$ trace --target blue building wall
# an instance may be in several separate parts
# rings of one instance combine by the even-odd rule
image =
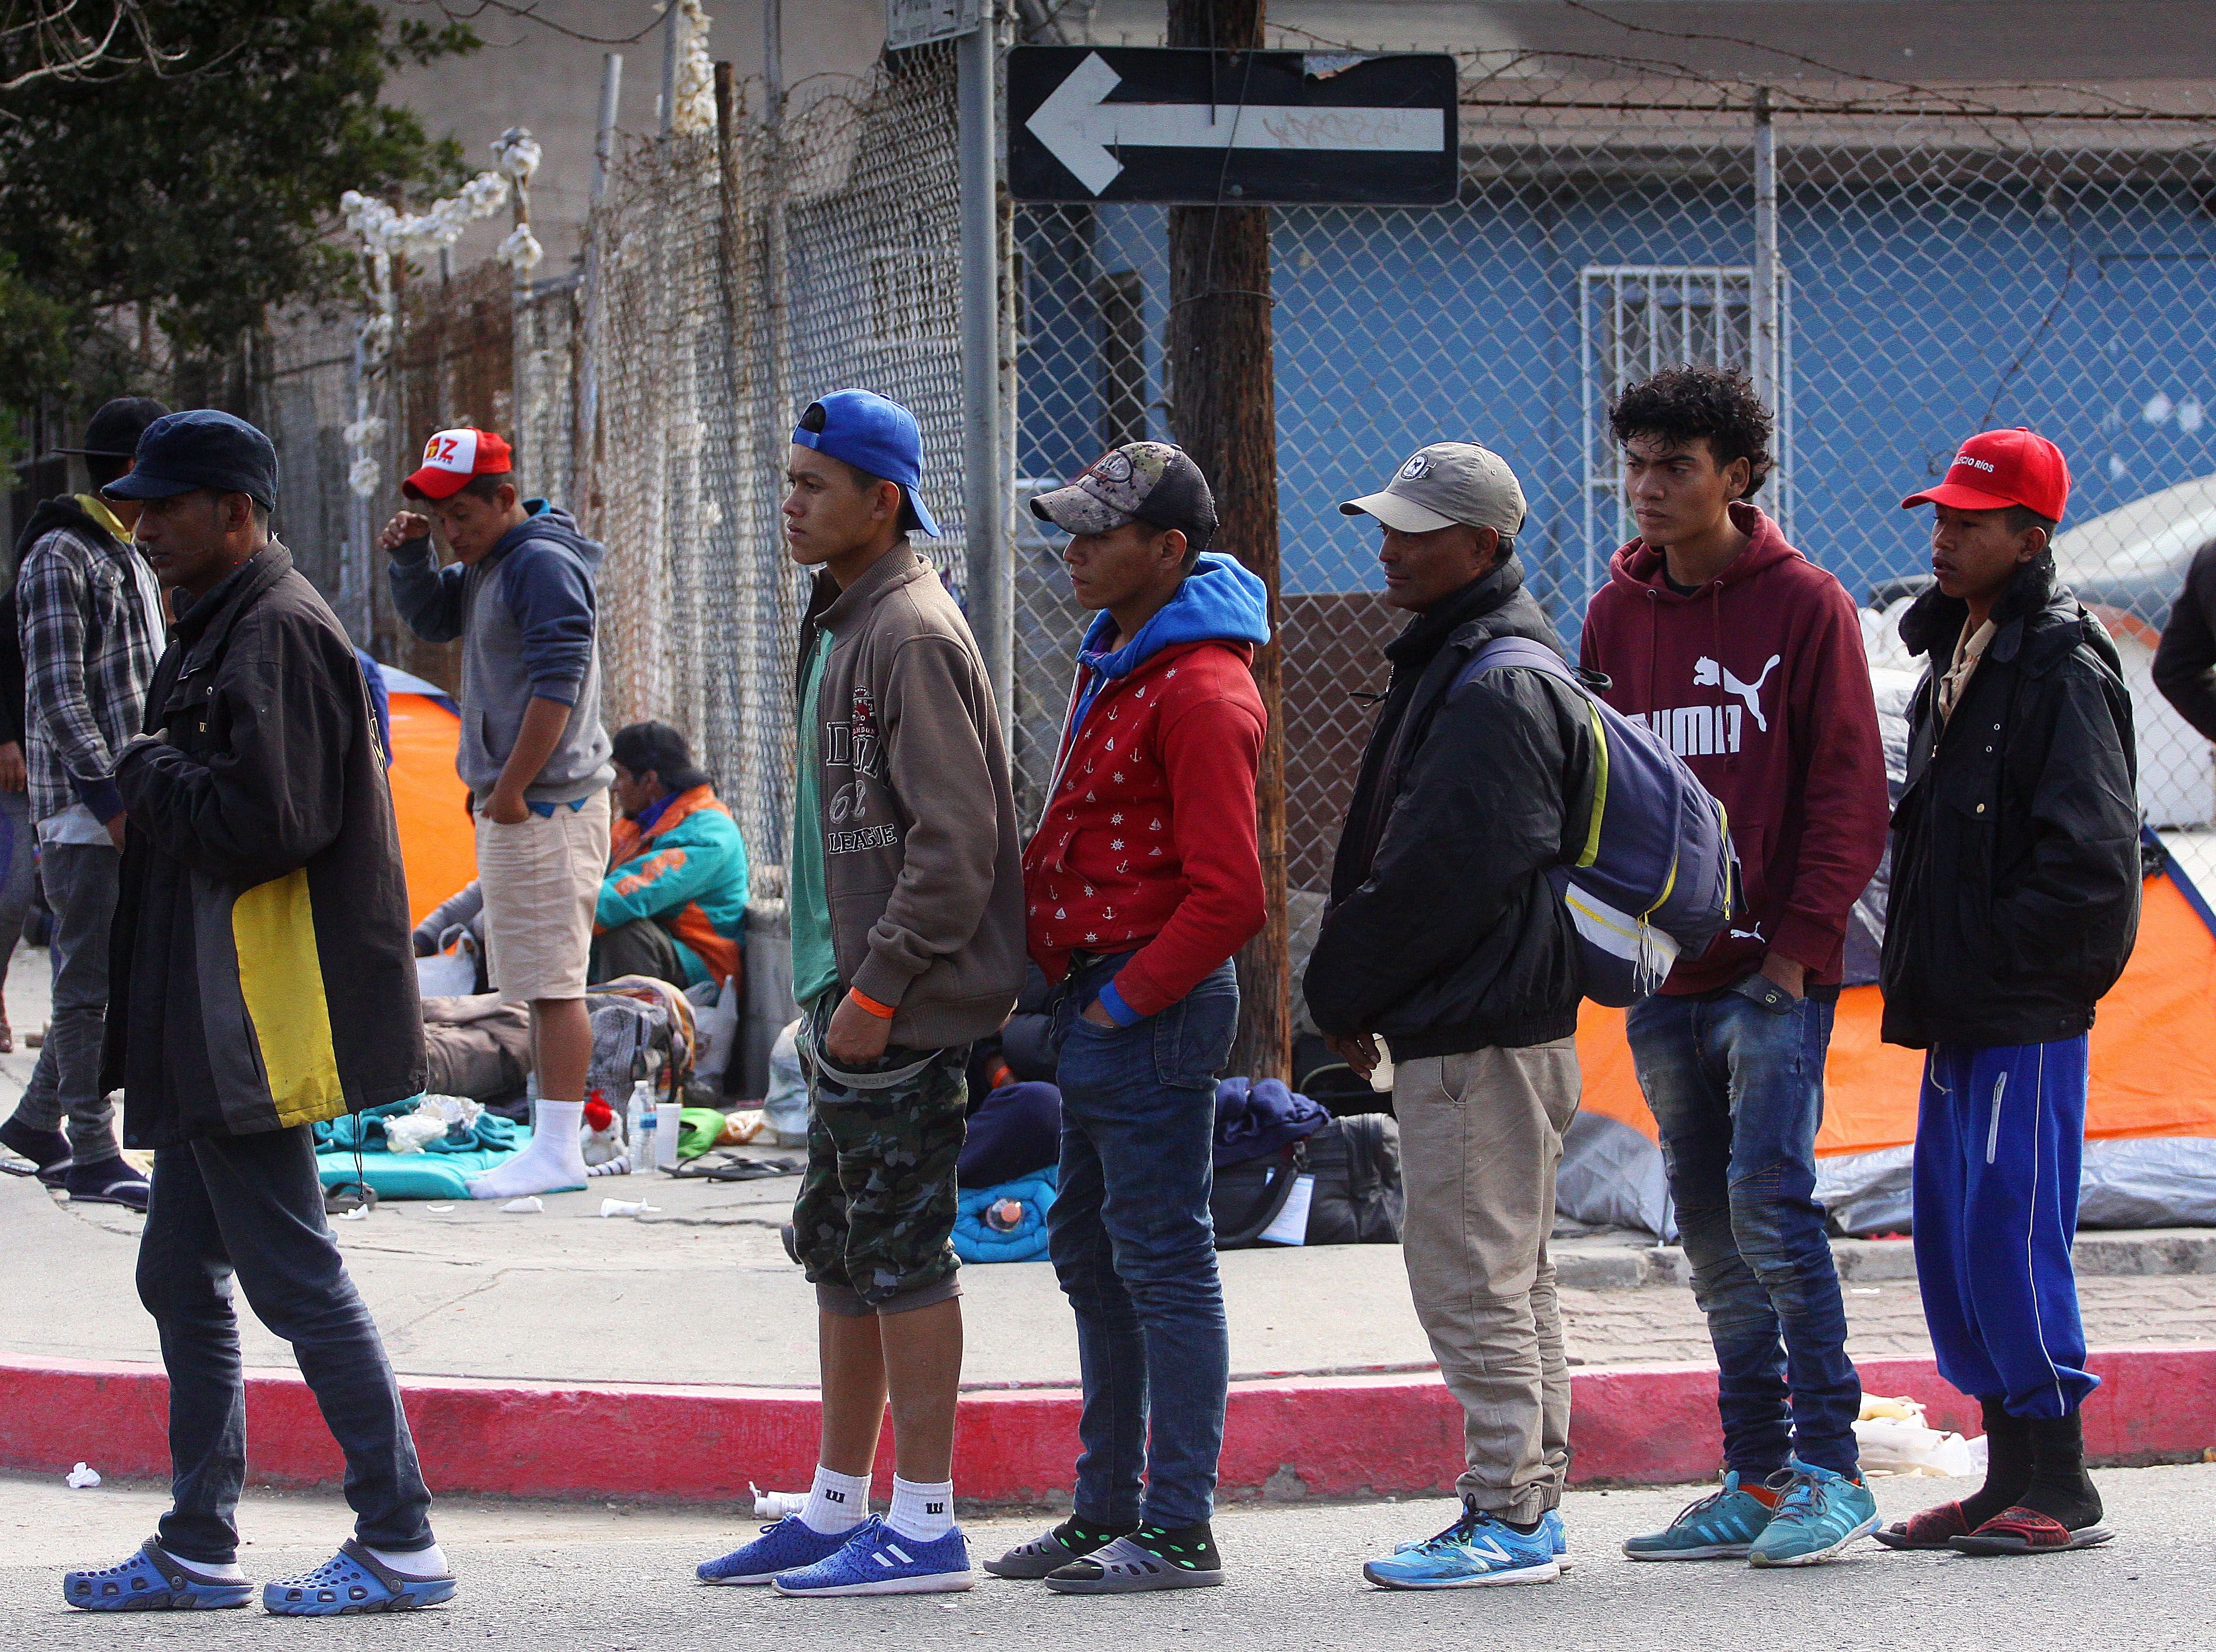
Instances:
[[[2077,479],[2071,514],[2077,522],[2216,466],[2216,304],[2209,289],[2216,231],[2201,181],[2041,187],[2022,179],[1908,187],[1874,179],[1795,186],[1789,168],[1780,212],[1781,254],[1788,274],[1792,528],[1798,543],[1861,597],[1873,582],[1922,568],[1927,523],[1897,501],[1942,471],[1961,436],[1983,427],[2030,424],[2062,445]],[[1281,537],[1288,594],[1372,589],[1374,528],[1338,515],[1336,501],[1377,487],[1405,454],[1431,439],[1474,438],[1508,456],[1524,481],[1532,513],[1522,544],[1537,588],[1573,632],[1587,582],[1578,278],[1590,265],[1745,265],[1753,230],[1744,187],[1665,182],[1488,189],[1474,203],[1446,211],[1280,210],[1273,229]],[[1021,359],[1019,470],[1066,476],[1095,457],[1099,419],[1090,280],[1097,271],[1136,270],[1145,285],[1153,434],[1164,435],[1158,354],[1167,283],[1160,209],[1113,206],[1076,214],[1050,236],[1026,214],[1026,344]]]

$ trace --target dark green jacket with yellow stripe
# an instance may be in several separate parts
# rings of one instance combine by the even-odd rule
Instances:
[[[106,1053],[107,1082],[124,1087],[126,1145],[156,1148],[206,1135],[254,1133],[323,1121],[420,1093],[426,1062],[403,874],[394,813],[362,673],[346,632],[274,541],[184,613],[150,685],[144,736],[124,747],[114,774],[129,819],[114,943]]]

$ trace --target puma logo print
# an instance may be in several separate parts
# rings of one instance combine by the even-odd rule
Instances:
[[[1728,694],[1742,698],[1759,732],[1767,733],[1767,722],[1759,703],[1759,694],[1770,674],[1782,663],[1782,655],[1773,654],[1752,684],[1744,682],[1713,658],[1702,657],[1695,663],[1694,685],[1698,687],[1722,686]]]

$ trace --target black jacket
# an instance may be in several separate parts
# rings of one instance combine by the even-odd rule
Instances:
[[[2201,548],[2191,560],[2184,586],[2173,605],[2153,661],[2152,676],[2155,685],[2194,728],[2204,737],[2216,741],[2216,541]]]
[[[151,679],[144,735],[123,747],[115,773],[129,820],[114,939],[106,1055],[108,1082],[126,1088],[126,1143],[154,1148],[208,1134],[249,1134],[313,1122],[420,1094],[427,1071],[405,886],[394,813],[361,670],[342,627],[274,542],[185,613]]]
[[[1488,672],[1450,697],[1448,691],[1474,653],[1498,636],[1525,636],[1560,650],[1551,623],[1525,589],[1521,563],[1514,558],[1410,625],[1385,651],[1393,666],[1392,685],[1370,738],[1334,865],[1331,903],[1304,980],[1307,999],[1318,1029],[1328,1034],[1379,1033],[1397,1059],[1536,1045],[1574,1034],[1580,995],[1574,924],[1546,876],[1591,808],[1592,737],[1587,708],[1567,685],[1529,669]]]
[[[1934,684],[1950,665],[1967,611],[1966,604],[1930,589],[1902,617],[1902,638],[1931,663],[1912,703],[1906,783],[1894,816],[1893,877],[1881,961],[1885,1040],[1918,1048],[1942,1042],[1993,1047],[2072,1038],[2091,1027],[2096,1003],[2119,978],[2136,938],[2141,877],[2133,711],[2114,643],[2042,560],[2021,569],[1992,611],[1997,631],[1943,731],[1936,724]]]

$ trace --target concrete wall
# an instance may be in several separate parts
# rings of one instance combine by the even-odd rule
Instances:
[[[473,22],[486,46],[469,57],[397,71],[388,83],[387,98],[419,113],[432,134],[459,138],[473,170],[490,165],[489,142],[510,126],[526,126],[541,143],[545,156],[533,187],[533,219],[548,258],[538,274],[556,274],[576,257],[588,204],[603,58],[612,51],[625,57],[619,126],[634,138],[656,131],[664,39],[661,9],[651,0],[540,0],[534,19],[505,17],[488,8]],[[784,70],[788,88],[811,75],[863,72],[883,47],[883,0],[784,0]],[[730,63],[759,101],[764,45],[763,0],[710,0],[711,54]],[[457,269],[490,254],[508,227],[505,218],[476,227],[454,250]],[[440,21],[425,0],[382,0],[396,18]]]

